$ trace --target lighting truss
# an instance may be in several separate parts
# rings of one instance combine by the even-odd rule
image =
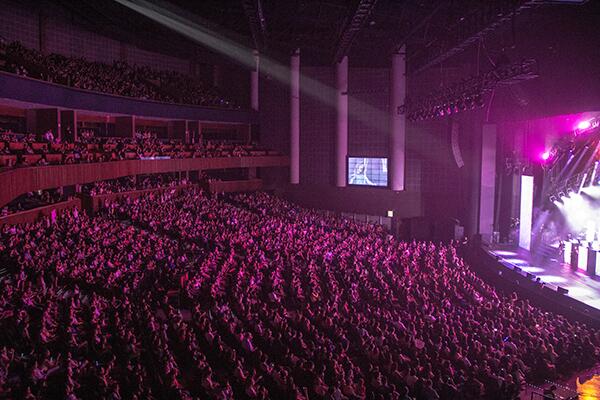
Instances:
[[[500,84],[512,84],[538,77],[538,68],[536,60],[528,59],[520,62],[504,65],[481,75],[473,76],[439,90],[427,96],[415,99],[408,98],[403,106],[399,107],[398,113],[404,113],[410,121],[423,120],[446,116],[464,111],[480,108],[484,106],[484,95]]]

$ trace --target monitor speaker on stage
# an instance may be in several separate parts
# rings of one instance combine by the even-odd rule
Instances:
[[[587,252],[588,250],[587,265],[587,274],[590,276],[596,276],[598,271],[597,271],[596,267],[598,263],[599,251],[595,250],[590,247],[588,247]]]
[[[573,269],[577,269],[578,265],[579,258],[578,255],[579,246],[575,243],[573,243],[570,254],[570,265]]]

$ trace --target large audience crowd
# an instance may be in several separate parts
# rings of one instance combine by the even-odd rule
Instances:
[[[6,44],[0,41],[0,52],[3,56],[2,69],[8,72],[82,89],[118,95],[158,101],[226,108],[239,108],[234,102],[224,97],[217,88],[207,84],[196,77],[186,75],[172,71],[161,71],[142,66],[132,65],[121,61],[110,64],[99,62],[91,62],[82,58],[68,57],[57,54],[44,54],[36,50],[27,48],[18,42],[14,42]]]
[[[69,196],[65,196],[64,193],[57,189],[49,189],[45,190],[41,190],[34,192],[29,192],[22,195],[13,200],[0,209],[0,217],[2,217],[19,212],[58,203],[67,200]]]
[[[217,200],[196,189],[169,191],[115,201],[93,218],[76,210],[32,224],[0,227],[0,360],[0,397],[32,399],[59,398],[154,399],[332,399],[336,400],[381,399],[423,400],[515,399],[526,380],[534,381],[566,374],[593,365],[598,359],[600,332],[533,306],[528,301],[500,293],[477,277],[458,255],[456,245],[397,241],[377,225],[363,225],[302,208],[264,193],[228,195]]]
[[[44,135],[22,134],[16,134],[9,132],[0,133],[0,167],[27,166],[36,166],[128,160],[148,158],[187,158],[210,157],[235,157],[274,154],[274,152],[261,149],[253,144],[240,144],[215,141],[207,141],[187,144],[175,139],[161,139],[138,131],[135,138],[95,137],[84,131],[77,141],[62,141],[55,138],[52,132],[48,131]]]
[[[92,196],[141,190],[174,187],[190,183],[184,176],[180,178],[179,173],[167,173],[165,174],[153,174],[130,176],[114,179],[94,182],[82,185],[81,192]]]

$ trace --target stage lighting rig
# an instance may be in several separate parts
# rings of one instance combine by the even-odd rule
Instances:
[[[404,113],[410,121],[415,121],[447,116],[461,112],[484,107],[484,95],[500,84],[512,84],[537,77],[538,69],[536,60],[528,59],[520,62],[504,65],[481,75],[473,76],[439,90],[427,96],[415,99],[408,98],[403,106],[399,107],[398,113]]]

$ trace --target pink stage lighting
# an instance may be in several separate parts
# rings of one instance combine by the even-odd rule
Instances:
[[[540,155],[540,156],[543,161],[546,161],[550,159],[550,151],[546,151],[544,152]]]
[[[579,122],[577,126],[578,130],[585,130],[591,127],[591,121],[589,120],[586,120]]]

